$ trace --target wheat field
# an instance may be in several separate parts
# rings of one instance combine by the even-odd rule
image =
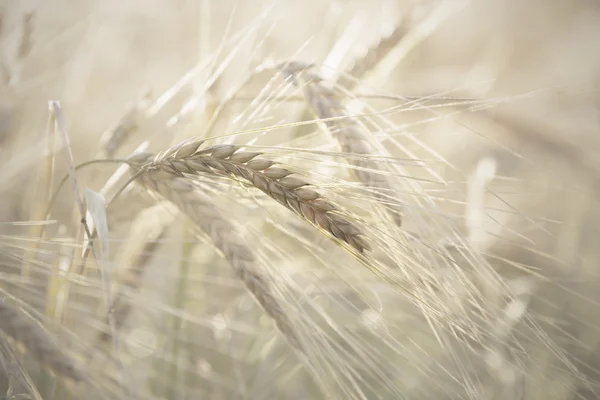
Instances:
[[[219,400],[223,399],[591,400],[600,398],[600,68],[600,4],[591,0],[294,0],[0,0],[0,399]]]

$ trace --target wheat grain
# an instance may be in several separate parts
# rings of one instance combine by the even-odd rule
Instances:
[[[259,157],[259,152],[242,151],[238,145],[217,145],[201,149],[203,142],[196,140],[173,147],[164,153],[153,156],[149,154],[138,154],[129,160],[143,170],[158,171],[167,176],[197,175],[203,173],[215,176],[231,176],[249,183],[317,227],[350,246],[354,250],[361,254],[370,248],[364,235],[357,225],[344,215],[336,205],[322,197],[320,193],[310,187],[309,183],[295,176],[286,168],[275,166],[275,162]]]

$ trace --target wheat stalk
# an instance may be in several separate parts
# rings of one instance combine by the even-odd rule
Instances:
[[[154,176],[167,178],[189,176],[196,176],[203,173],[214,176],[230,176],[246,182],[276,200],[287,208],[340,241],[348,245],[353,250],[361,254],[370,249],[365,236],[356,224],[343,214],[338,206],[327,200],[318,192],[311,188],[309,183],[295,176],[286,168],[275,166],[275,162],[259,157],[259,152],[242,151],[238,145],[218,145],[202,148],[203,141],[196,140],[173,147],[165,152],[154,156],[146,153],[132,156],[129,161],[143,170],[157,172]]]

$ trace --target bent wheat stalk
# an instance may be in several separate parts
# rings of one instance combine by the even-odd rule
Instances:
[[[206,174],[214,176],[230,176],[250,184],[328,234],[349,246],[353,250],[361,254],[370,249],[364,234],[338,207],[321,196],[321,194],[311,188],[309,183],[295,176],[289,176],[293,173],[285,168],[274,166],[275,162],[260,157],[258,152],[243,151],[237,145],[218,145],[202,148],[203,141],[196,140],[176,146],[156,156],[146,153],[132,156],[129,161],[141,169],[154,173],[153,177],[171,178]]]

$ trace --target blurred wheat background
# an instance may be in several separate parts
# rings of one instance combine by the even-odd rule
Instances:
[[[399,399],[590,400],[600,398],[600,181],[600,4],[591,0],[338,0],[327,1],[255,0],[0,0],[0,399]]]

